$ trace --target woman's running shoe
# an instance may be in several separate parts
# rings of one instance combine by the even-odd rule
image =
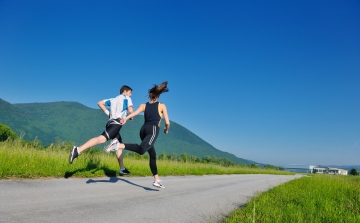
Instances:
[[[161,188],[165,188],[165,186],[163,185],[161,180],[157,180],[153,182],[153,186]]]

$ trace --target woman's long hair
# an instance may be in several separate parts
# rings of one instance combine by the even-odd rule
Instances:
[[[160,97],[160,93],[161,94],[165,92],[167,92],[170,90],[167,87],[168,82],[166,81],[165,81],[160,85],[153,84],[155,85],[150,89],[149,88],[149,92],[148,97],[152,100],[153,100]]]

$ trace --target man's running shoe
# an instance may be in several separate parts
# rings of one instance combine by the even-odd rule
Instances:
[[[114,138],[109,145],[105,148],[105,152],[109,153],[109,152],[113,151],[117,151],[118,150],[119,142],[117,138]]]
[[[125,167],[124,169],[120,169],[119,174],[121,176],[130,174],[130,173]]]
[[[77,147],[75,146],[73,146],[72,150],[70,152],[69,158],[68,160],[69,164],[72,164],[73,160],[79,156]]]
[[[153,186],[161,188],[165,188],[165,186],[163,185],[161,180],[157,180],[153,182]]]

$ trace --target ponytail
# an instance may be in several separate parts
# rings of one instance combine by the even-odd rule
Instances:
[[[158,85],[154,84],[153,88],[149,89],[149,95],[148,95],[150,99],[154,99],[159,97],[161,93],[167,92],[170,90],[167,87],[168,82],[166,81],[165,81],[160,85]]]

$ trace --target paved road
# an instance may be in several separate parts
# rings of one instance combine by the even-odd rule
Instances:
[[[169,177],[162,177],[166,189],[152,187],[152,177],[129,177],[82,178],[35,180],[0,180],[0,222],[57,222],[61,223],[72,222],[100,223],[105,222],[137,223],[146,222],[187,222],[216,222],[232,211],[245,203],[259,192],[265,191],[275,186],[301,176],[257,175],[225,175]]]

